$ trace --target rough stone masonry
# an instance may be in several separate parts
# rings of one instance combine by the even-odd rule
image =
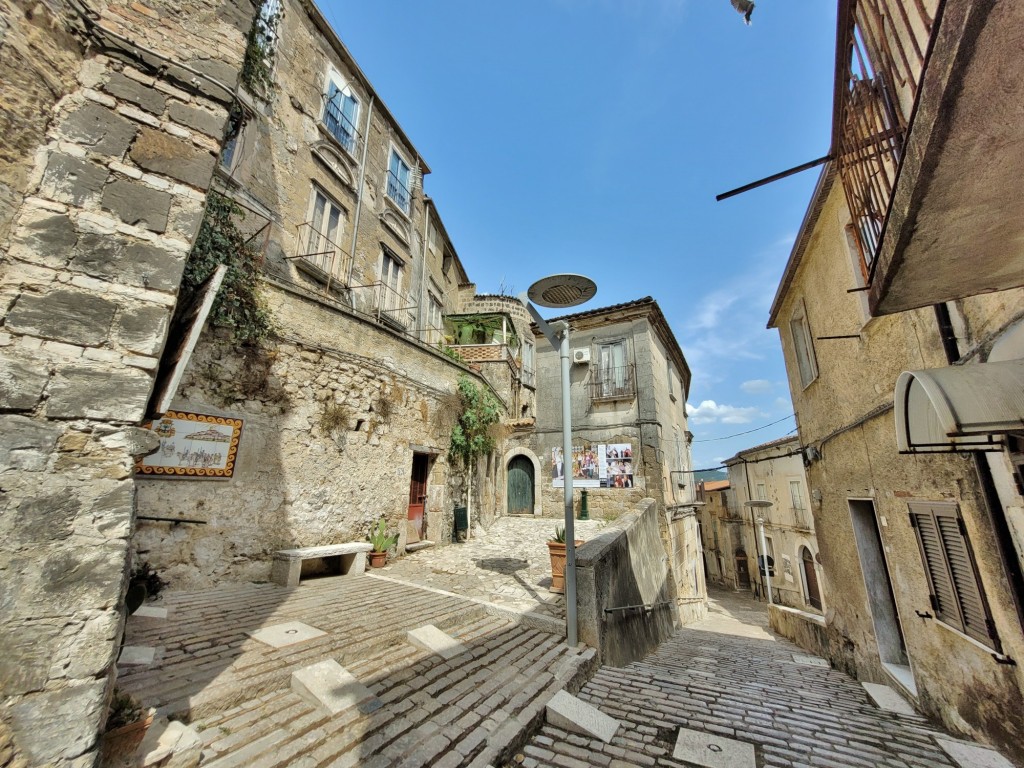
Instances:
[[[35,4],[0,1],[0,222],[0,585],[0,763],[92,765],[106,709],[124,617],[120,614],[135,494],[131,472],[133,456],[152,449],[137,427],[144,417],[187,254],[199,226],[254,8],[245,0],[196,0],[182,6],[161,1],[112,3],[98,10],[56,0]]]

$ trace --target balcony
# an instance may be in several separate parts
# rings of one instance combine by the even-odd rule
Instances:
[[[356,127],[344,113],[336,102],[329,99],[327,94],[323,94],[324,105],[323,124],[329,133],[352,157],[356,157],[357,148],[361,146],[362,137]]]
[[[297,239],[297,252],[295,256],[297,267],[329,287],[346,287],[351,260],[348,252],[308,222],[298,226]]]
[[[453,349],[467,362],[507,362],[514,367],[518,367],[515,355],[507,344],[466,344],[448,345]]]
[[[410,330],[414,325],[416,305],[409,302],[403,294],[390,286],[383,283],[375,283],[365,287],[371,290],[373,296],[371,308],[374,315],[378,322],[388,325],[403,332]]]
[[[636,398],[636,380],[634,368],[632,365],[617,367],[596,367],[591,368],[590,385],[591,400],[597,402],[601,401],[630,400]]]
[[[1016,55],[1018,31],[1024,23],[1024,4],[973,0],[840,0],[832,150],[852,219],[851,232],[858,248],[873,314],[889,314],[967,296],[1024,286],[1024,196],[1019,195],[1019,181],[1024,175],[1024,124],[1017,107],[1024,102],[1024,60]]]
[[[810,520],[810,516],[807,510],[802,507],[792,507],[790,509],[794,522],[794,527],[800,530],[807,531],[812,531],[812,526]]]

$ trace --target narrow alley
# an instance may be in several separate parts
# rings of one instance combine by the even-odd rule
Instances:
[[[762,766],[785,768],[926,768],[966,766],[1012,767],[998,754],[948,736],[920,716],[877,708],[859,682],[769,632],[766,606],[741,593],[710,588],[711,609],[707,620],[683,629],[644,660],[621,669],[602,667],[577,696],[623,724],[609,743],[567,732],[547,723],[515,760],[528,768],[553,765],[562,768],[649,766],[705,766],[709,768],[742,768]],[[676,745],[680,728],[695,732],[685,753]],[[953,761],[942,745],[960,753],[961,762]]]

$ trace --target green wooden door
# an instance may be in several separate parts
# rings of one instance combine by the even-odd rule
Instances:
[[[508,483],[507,487],[508,507],[508,514],[534,514],[534,470],[532,462],[525,456],[520,455],[513,458],[508,467]]]

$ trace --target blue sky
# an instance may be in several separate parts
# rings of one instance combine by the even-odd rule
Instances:
[[[446,0],[427,2],[320,0],[325,14],[432,169],[424,188],[437,203],[454,244],[480,292],[522,292],[538,277],[563,271],[585,273],[598,283],[598,293],[587,309],[653,295],[665,312],[692,369],[690,421],[695,467],[712,467],[742,448],[785,435],[795,428],[777,331],[765,329],[769,307],[819,171],[813,170],[717,204],[714,195],[828,153],[836,4],[819,0],[759,0],[749,28],[726,0],[557,0],[517,3]],[[719,439],[780,420],[776,425],[737,438]]]

